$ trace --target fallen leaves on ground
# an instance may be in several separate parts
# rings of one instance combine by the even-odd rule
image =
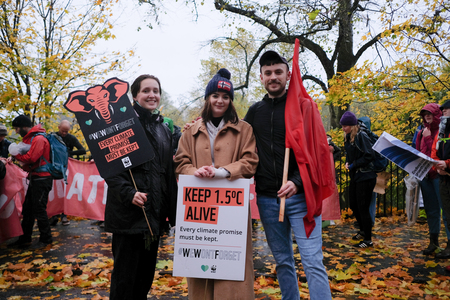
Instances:
[[[422,251],[428,244],[428,230],[426,224],[417,224],[408,228],[404,215],[394,213],[394,217],[378,218],[374,230],[374,248],[358,249],[352,246],[357,243],[351,239],[356,231],[353,224],[354,220],[346,217],[352,213],[345,211],[342,220],[335,225],[323,228],[323,243],[324,265],[326,266],[334,299],[450,299],[450,278],[443,268],[448,264],[448,260],[439,260],[422,255]],[[71,236],[70,242],[79,245],[77,252],[56,256],[49,249],[35,253],[30,251],[8,250],[0,255],[0,291],[10,290],[19,287],[46,288],[46,293],[29,299],[90,299],[99,300],[108,299],[111,274],[113,267],[111,248],[111,235],[102,231],[100,240],[94,233],[82,233]],[[252,229],[255,267],[255,278],[254,285],[256,300],[281,299],[280,289],[276,277],[275,261],[269,250],[264,234],[264,229],[258,221]],[[188,294],[186,278],[172,276],[173,264],[173,234],[162,237],[155,276],[151,293],[155,299],[168,296],[186,300]],[[302,299],[309,299],[309,291],[297,246],[294,245],[294,257],[298,266],[299,288]],[[65,247],[64,240],[54,245],[53,250],[60,251]],[[70,289],[81,289],[81,298],[70,294]],[[24,299],[19,296],[12,296],[7,299]],[[444,229],[440,237],[445,236]]]

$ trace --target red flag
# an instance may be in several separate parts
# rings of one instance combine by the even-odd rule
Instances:
[[[293,149],[299,169],[304,188],[307,207],[307,213],[304,219],[304,223],[307,237],[309,237],[315,226],[314,217],[321,215],[322,209],[322,201],[326,198],[333,194],[335,187],[335,181],[332,170],[332,166],[326,134],[317,105],[307,93],[303,85],[298,62],[299,44],[299,40],[296,38],[292,68],[292,73],[288,90],[285,110],[286,136],[286,148]]]

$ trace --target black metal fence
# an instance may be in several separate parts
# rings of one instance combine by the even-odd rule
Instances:
[[[389,216],[393,214],[393,210],[405,212],[405,201],[406,187],[403,180],[407,173],[396,165],[389,161],[386,171],[391,175],[386,190],[385,194],[378,194],[377,197],[376,214],[378,217],[385,216]],[[348,172],[345,168],[345,159],[335,161],[336,171],[338,182],[337,184],[339,192],[341,210],[349,208],[348,186],[350,181],[350,178]],[[89,161],[93,157],[89,155],[83,155],[75,158],[84,161]]]
[[[405,212],[405,201],[406,187],[403,178],[409,174],[390,161],[386,170],[390,175],[385,194],[378,194],[377,199],[376,214],[378,217],[385,216],[391,216],[394,211],[399,212]],[[348,188],[350,180],[348,172],[345,168],[345,160],[335,161],[338,182],[337,184],[339,192],[341,210],[349,208],[349,203]]]

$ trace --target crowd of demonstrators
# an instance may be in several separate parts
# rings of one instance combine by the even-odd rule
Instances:
[[[173,159],[172,138],[169,128],[163,124],[164,120],[157,109],[160,103],[161,93],[161,86],[158,78],[151,75],[140,75],[131,86],[131,91],[134,102],[133,107],[136,112],[152,148],[153,157],[148,161],[114,177],[106,179],[108,190],[105,214],[105,230],[112,233],[112,250],[114,261],[114,267],[111,278],[110,299],[131,300],[147,299],[147,295],[152,285],[158,250],[159,238],[168,225],[166,219],[174,226],[176,207],[177,185],[173,167]]]
[[[423,250],[423,255],[432,255],[439,247],[439,235],[441,227],[441,215],[442,203],[439,190],[439,181],[438,174],[435,168],[432,168],[419,184],[422,192],[424,206],[427,218],[429,233],[429,237],[430,241],[428,247]],[[431,156],[433,142],[438,134],[439,130],[440,119],[442,115],[439,105],[435,103],[429,103],[422,108],[420,112],[423,122],[423,129],[421,129],[417,135],[416,142],[416,149],[428,156]],[[443,251],[436,254],[436,258],[445,258],[450,257],[450,247],[447,251]],[[446,230],[447,238],[450,244],[450,233],[446,216],[444,213],[443,218]]]
[[[176,175],[182,174],[193,175],[200,178],[225,178],[232,180],[239,178],[250,178],[254,175],[258,161],[258,157],[256,153],[256,143],[252,128],[248,123],[239,119],[233,104],[234,94],[233,85],[230,79],[231,75],[227,69],[220,69],[216,75],[210,80],[205,90],[205,103],[201,114],[202,118],[194,123],[190,128],[185,131],[181,137],[178,150],[175,157]],[[249,209],[244,281],[214,280],[209,280],[198,278],[188,278],[189,299],[194,300],[198,299],[249,300],[255,299],[254,290],[253,258],[250,216]]]
[[[327,273],[323,262],[321,225],[316,225],[308,238],[303,219],[308,211],[302,181],[293,150],[290,154],[288,181],[283,186],[282,182],[285,151],[285,111],[287,91],[286,86],[291,74],[287,60],[274,51],[267,51],[260,57],[260,78],[267,92],[263,99],[250,107],[244,119],[252,126],[256,139],[259,162],[255,176],[257,199],[257,204],[269,247],[276,261],[276,271],[283,299],[300,299],[297,276],[293,252],[291,231],[293,231],[302,260],[302,264],[306,275],[311,299],[318,299],[322,300],[331,299],[331,293]],[[285,209],[285,220],[279,223],[280,198],[286,196]],[[313,217],[316,224],[321,224],[321,215]]]
[[[372,199],[373,190],[376,184],[377,175],[373,169],[371,163],[374,159],[374,154],[370,140],[370,138],[365,131],[360,129],[363,124],[358,124],[357,118],[353,112],[346,111],[341,118],[340,123],[345,134],[345,141],[344,145],[346,153],[346,162],[345,167],[349,172],[350,179],[349,192],[349,204],[354,214],[359,225],[360,230],[352,239],[361,241],[356,246],[362,248],[373,247],[372,236],[372,219],[370,215],[370,206]]]
[[[439,175],[439,192],[441,200],[443,212],[447,220],[450,220],[450,143],[447,142],[450,137],[450,101],[446,101],[440,108],[442,111],[442,116],[439,125],[439,130],[434,139],[431,150],[431,157],[439,162],[434,167]],[[445,249],[441,252],[440,257],[450,257],[450,240],[449,240]],[[450,272],[450,265],[445,268]]]
[[[27,191],[23,205],[22,216],[23,216],[21,225],[23,233],[18,240],[13,243],[9,244],[9,247],[27,247],[31,245],[33,228],[36,219],[40,234],[38,243],[31,246],[34,248],[42,248],[52,243],[52,238],[50,225],[46,209],[47,205],[49,192],[52,188],[53,179],[50,173],[46,171],[42,171],[42,166],[46,165],[45,160],[50,161],[50,144],[46,137],[36,134],[46,132],[41,124],[33,126],[30,118],[24,115],[20,115],[13,120],[12,125],[16,133],[22,137],[22,142],[30,146],[29,150],[24,154],[18,153],[13,156],[22,165],[24,170],[29,172],[29,181]]]

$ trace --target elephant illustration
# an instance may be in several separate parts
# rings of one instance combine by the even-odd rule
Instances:
[[[70,93],[67,100],[64,104],[64,107],[71,112],[82,112],[89,113],[94,110],[97,117],[104,120],[108,124],[112,123],[111,115],[115,113],[111,103],[116,103],[122,96],[128,92],[129,84],[126,82],[114,77],[109,79],[102,85],[98,85],[91,87],[85,91],[78,90]]]

